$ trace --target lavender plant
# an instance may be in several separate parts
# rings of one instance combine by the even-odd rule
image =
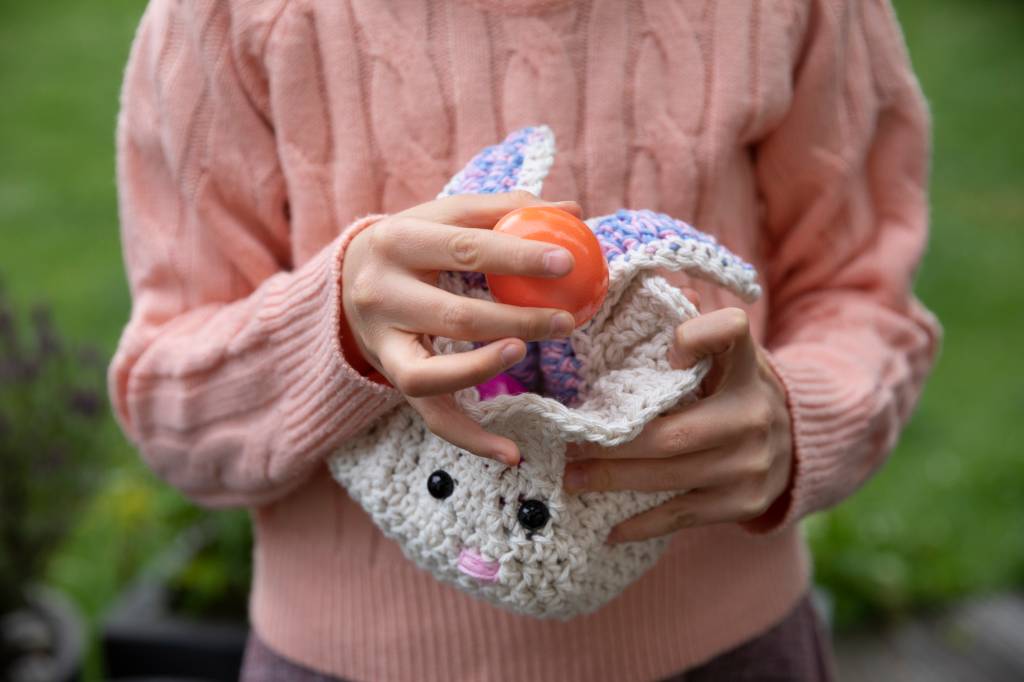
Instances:
[[[10,613],[24,605],[24,588],[42,575],[45,562],[76,516],[81,502],[93,488],[101,472],[98,459],[100,424],[106,410],[104,362],[96,349],[86,346],[72,347],[55,328],[48,307],[35,305],[25,320],[21,317],[0,283],[0,614]]]

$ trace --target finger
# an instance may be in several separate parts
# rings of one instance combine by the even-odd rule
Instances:
[[[431,271],[445,270],[511,274],[535,277],[560,277],[570,273],[574,264],[572,254],[566,249],[546,243],[488,230],[453,226],[429,221],[416,217],[405,217],[400,220],[391,220],[381,226],[374,234],[375,245],[394,261],[412,270]]]
[[[614,527],[607,538],[609,544],[640,541],[662,536],[686,528],[740,520],[743,516],[737,509],[737,492],[725,487],[692,490],[680,495],[655,508],[635,516]]]
[[[724,308],[687,320],[677,327],[670,359],[679,368],[689,368],[705,357],[714,357],[720,375],[737,376],[754,371],[757,367],[756,348],[750,334],[747,313],[740,308]]]
[[[680,290],[697,311],[700,315],[701,298],[699,292],[692,288],[683,285]],[[670,366],[677,369],[688,369],[691,365],[687,365],[682,362],[679,357],[676,345],[674,342],[668,352],[668,358]]]
[[[456,295],[425,283],[416,282],[414,286],[403,289],[401,297],[393,298],[386,304],[395,324],[408,331],[469,341],[486,341],[508,337],[513,337],[525,340],[534,340],[566,337],[574,330],[575,322],[571,313],[551,308],[522,307]]]
[[[502,217],[509,212],[522,207],[546,205],[556,207],[574,214],[579,217],[581,213],[579,205],[573,201],[548,202],[525,190],[518,190],[514,192],[490,194],[466,194],[447,197],[412,208],[400,214],[423,218],[436,222],[473,227],[491,228]]]
[[[519,339],[502,339],[473,350],[446,355],[432,355],[420,341],[421,336],[397,332],[393,332],[385,338],[378,350],[378,355],[383,372],[393,385],[406,396],[415,398],[446,394],[484,382],[522,359],[526,352],[525,343]]]
[[[573,460],[651,458],[664,458],[702,451],[731,442],[740,434],[742,425],[735,415],[735,407],[723,398],[715,396],[689,404],[676,413],[656,418],[648,423],[636,438],[620,445],[606,448],[593,443],[571,444],[567,449],[567,459]]]
[[[424,398],[409,398],[408,402],[420,413],[429,429],[436,435],[458,447],[475,455],[495,460],[510,466],[517,466],[521,458],[516,444],[511,440],[489,432],[459,409],[451,395],[443,395]]]
[[[735,464],[730,456],[731,450],[727,448],[712,448],[705,451],[682,457],[663,459],[595,460],[571,463],[566,468],[563,486],[567,492],[574,493],[597,491],[636,491],[647,492],[688,490],[724,484],[736,479]]]

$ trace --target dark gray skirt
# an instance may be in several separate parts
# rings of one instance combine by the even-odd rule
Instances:
[[[835,678],[831,645],[823,625],[809,597],[804,597],[784,620],[766,632],[700,666],[666,678],[663,682],[832,682]],[[241,677],[242,682],[345,682],[343,679],[319,673],[288,660],[271,650],[253,634],[248,641]]]

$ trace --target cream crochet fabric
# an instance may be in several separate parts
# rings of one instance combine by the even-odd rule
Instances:
[[[465,411],[495,433],[511,438],[519,445],[524,461],[515,469],[468,454],[432,434],[412,407],[403,404],[330,458],[331,473],[365,509],[385,534],[398,542],[408,558],[437,577],[483,599],[522,614],[566,619],[593,611],[607,603],[654,564],[667,544],[666,538],[609,546],[603,542],[613,526],[672,497],[675,493],[610,492],[569,495],[561,490],[566,443],[587,441],[609,446],[632,440],[651,419],[693,399],[710,362],[706,359],[690,370],[673,370],[666,359],[676,325],[698,313],[683,294],[655,272],[656,267],[684,271],[727,287],[748,301],[760,295],[754,270],[707,235],[669,217],[647,211],[624,211],[586,221],[598,236],[609,262],[610,284],[606,301],[591,321],[573,333],[560,366],[574,368],[572,399],[525,393],[481,399],[478,389],[461,390],[455,397]],[[441,193],[506,191],[521,188],[537,193],[555,155],[552,131],[541,126],[514,132],[503,144],[483,150]],[[490,298],[481,277],[444,273],[440,286],[462,295]],[[438,354],[465,351],[469,344],[439,337],[433,344]]]

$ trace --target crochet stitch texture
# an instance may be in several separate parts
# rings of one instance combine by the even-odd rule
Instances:
[[[670,499],[675,493],[606,492],[569,495],[561,489],[567,443],[586,441],[610,447],[633,439],[653,417],[692,400],[711,363],[707,358],[688,370],[673,369],[666,359],[676,325],[699,313],[680,291],[655,272],[657,268],[681,270],[727,287],[749,302],[761,295],[754,269],[703,232],[661,213],[625,210],[586,221],[597,236],[609,265],[609,292],[599,312],[567,341],[542,342],[510,373],[538,391],[483,399],[475,388],[456,394],[459,405],[488,429],[516,441],[524,459],[517,469],[468,454],[431,433],[411,406],[403,406],[348,443],[330,459],[331,471],[389,538],[397,540],[406,556],[441,580],[507,609],[537,617],[569,618],[594,611],[611,600],[655,563],[668,542],[665,537],[611,546],[603,543],[613,525]],[[448,183],[441,195],[527,190],[537,194],[554,157],[554,134],[544,125],[513,132],[502,144],[485,149]],[[439,285],[455,294],[490,299],[483,279],[478,273],[443,273]],[[460,352],[472,344],[438,337],[433,344],[437,353]]]

